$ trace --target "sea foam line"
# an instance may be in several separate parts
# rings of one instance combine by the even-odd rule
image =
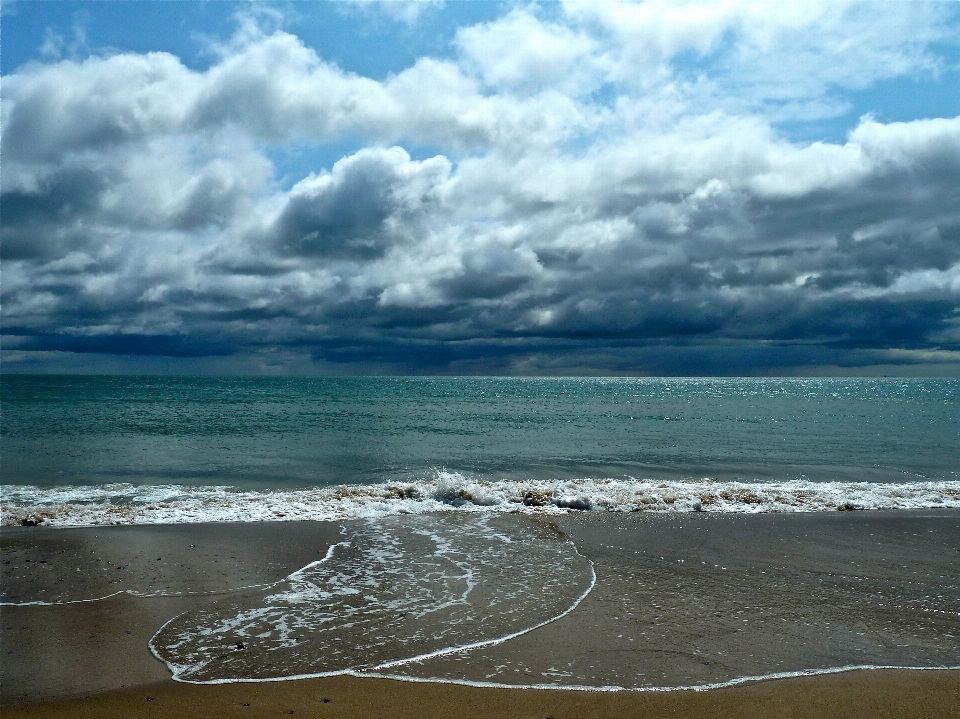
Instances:
[[[591,574],[589,585],[566,610],[544,621],[518,631],[503,636],[462,645],[442,648],[431,652],[381,663],[367,670],[359,670],[353,667],[348,667],[340,670],[292,675],[280,677],[215,679],[211,680],[191,680],[182,678],[180,669],[163,659],[155,645],[154,640],[166,626],[183,614],[177,615],[163,624],[148,642],[149,649],[156,658],[166,664],[175,681],[192,684],[218,684],[274,682],[347,675],[362,676],[377,676],[369,673],[436,657],[459,653],[486,646],[494,646],[523,635],[554,622],[573,612],[594,589],[597,579],[593,562],[587,559]],[[332,545],[325,557],[292,573],[290,578],[333,557],[333,550],[337,545]],[[575,554],[581,556],[574,543],[567,539]]]
[[[554,617],[525,629],[497,638],[476,642],[470,644],[438,650],[413,657],[384,663],[372,668],[373,671],[409,664],[451,654],[460,653],[486,646],[494,646],[523,635],[554,622],[573,612],[591,592],[594,588],[596,583],[596,576],[594,564],[591,560],[587,559],[591,573],[591,579],[587,588],[574,602],[568,609]],[[574,551],[579,554],[574,544]]]
[[[550,481],[479,481],[455,472],[439,471],[435,479],[400,483],[384,483],[287,490],[239,490],[230,486],[137,485],[123,484],[44,488],[33,486],[4,486],[0,513],[3,525],[91,526],[113,524],[157,524],[228,521],[236,522],[313,520],[332,521],[448,511],[556,513],[578,510],[625,512],[703,512],[726,513],[798,512],[839,510],[960,508],[960,481],[919,481],[898,483],[785,481],[781,482],[734,482],[709,479],[664,481],[631,478],[605,479],[586,478]]]
[[[269,588],[277,583],[255,584],[221,590],[207,591],[161,592],[140,592],[136,590],[120,590],[104,596],[90,598],[49,602],[43,601],[15,602],[0,601],[0,606],[13,606],[17,607],[28,606],[55,606],[102,601],[124,594],[140,598],[171,598],[191,596],[213,596],[223,594],[228,594],[246,590]]]
[[[309,569],[320,565],[330,560],[334,555],[335,551],[338,546],[350,546],[350,541],[342,541],[329,546],[323,558],[310,563],[293,572],[285,577],[272,583],[261,585],[251,585],[250,589],[260,587],[260,588],[267,589],[281,584]],[[172,673],[172,678],[177,681],[185,681],[178,678],[177,672],[172,665],[167,662],[160,655],[154,644],[154,639],[162,632],[165,627],[190,610],[187,610],[176,615],[165,622],[154,634],[148,642],[148,647],[150,651],[156,659],[164,663]],[[244,588],[239,588],[235,590],[228,591],[238,591]]]
[[[960,670],[960,665],[935,666],[863,665],[844,665],[844,666],[747,676],[719,682],[691,685],[631,687],[612,685],[593,686],[589,685],[535,684],[513,684],[442,678],[429,678],[355,671],[344,672],[350,676],[380,678],[419,683],[441,683],[486,688],[554,690],[569,691],[614,692],[663,692],[686,691],[705,691],[764,681],[810,676],[836,674],[850,671],[869,670],[890,670],[949,671]]]
[[[320,564],[332,557],[334,549],[338,546],[349,546],[350,542],[342,541],[330,546],[324,558],[311,563],[303,567],[284,578],[273,582],[247,585],[220,590],[206,591],[160,592],[142,592],[130,589],[117,591],[107,595],[90,598],[49,602],[45,601],[11,602],[0,602],[0,606],[22,607],[27,606],[58,606],[102,601],[124,594],[140,598],[172,598],[194,596],[213,596],[230,594],[248,590],[266,590],[285,582],[291,577]]]

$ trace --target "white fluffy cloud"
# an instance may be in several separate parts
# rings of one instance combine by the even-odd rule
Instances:
[[[595,87],[604,70],[597,41],[588,35],[554,23],[544,23],[528,12],[515,11],[496,21],[462,29],[458,34],[456,42],[467,67],[478,73],[488,86],[525,92],[551,87],[571,92]]]
[[[192,71],[168,53],[125,54],[29,65],[3,78],[3,187],[4,316],[8,347],[33,350],[197,355],[252,351],[265,346],[305,347],[326,361],[369,361],[400,367],[507,366],[546,353],[554,364],[621,369],[670,368],[638,364],[644,347],[667,344],[715,347],[767,352],[758,364],[873,362],[885,352],[953,351],[960,335],[960,117],[885,123],[865,116],[844,143],[789,141],[776,128],[781,119],[834,115],[843,101],[834,91],[937,68],[933,43],[945,41],[941,6],[931,5],[568,2],[548,19],[534,7],[514,10],[495,21],[459,30],[451,59],[424,58],[381,81],[354,75],[323,59],[293,35],[244,27],[207,71]],[[271,149],[359,139],[368,146],[283,188],[274,176]],[[407,147],[435,148],[413,160]]]

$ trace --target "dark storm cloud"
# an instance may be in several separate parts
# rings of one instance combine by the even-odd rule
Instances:
[[[101,195],[107,185],[106,181],[94,171],[83,167],[64,167],[40,179],[35,187],[14,189],[0,193],[0,207],[2,258],[8,260],[41,258],[63,254],[65,250],[82,246],[86,240],[82,224],[84,219],[96,213],[100,205]]]
[[[701,344],[676,342],[647,344],[592,339],[588,341],[540,339],[522,342],[508,341],[421,343],[389,339],[353,343],[342,339],[325,344],[312,352],[315,360],[355,367],[370,363],[410,374],[566,375],[575,372],[697,376],[712,375],[773,374],[787,366],[800,371],[826,366],[840,370],[875,365],[908,365],[917,361],[906,357],[892,358],[884,350],[839,348],[814,344],[751,342]]]
[[[667,21],[633,5],[604,10],[571,3],[550,23],[524,10],[461,34],[454,61],[425,60],[381,82],[341,72],[290,35],[245,28],[206,72],[193,72],[167,54],[130,55],[29,66],[4,79],[2,235],[5,333],[18,351],[204,357],[287,349],[331,365],[398,371],[556,373],[578,371],[728,374],[813,366],[849,367],[952,359],[960,347],[960,117],[885,124],[865,116],[844,143],[792,143],[777,135],[763,105],[771,93],[804,107],[827,106],[829,88],[885,75],[881,65],[896,62],[906,77],[928,66],[923,49],[937,22],[914,8],[897,22],[878,15],[866,40],[876,52],[845,55],[833,48],[866,21],[838,12],[815,16],[802,38],[824,52],[803,52],[812,74],[833,72],[832,84],[773,78],[746,60],[764,34],[798,40],[795,17],[737,5],[698,24],[678,16]],[[345,138],[368,138],[370,145],[281,189],[264,148]],[[678,81],[671,58],[712,50],[725,59],[693,85]],[[796,45],[784,44],[767,62],[791,68]],[[415,160],[398,143],[436,148]],[[616,103],[597,103],[599,89],[618,93]]]
[[[335,164],[331,174],[304,180],[293,189],[273,228],[275,244],[281,253],[291,255],[368,260],[380,257],[410,223],[429,209],[430,196],[437,183],[446,179],[450,164],[441,159],[413,164],[404,151],[395,148],[387,151],[364,150]]]
[[[481,251],[464,254],[462,268],[456,275],[442,279],[437,285],[445,297],[452,302],[495,299],[511,295],[532,282],[539,269],[538,264],[534,258],[524,256],[513,249],[498,246],[494,246]]]
[[[171,357],[188,357],[227,356],[235,352],[231,346],[190,336],[162,335],[121,335],[99,336],[76,336],[41,334],[39,335],[18,336],[17,349],[23,351],[63,351],[79,353],[91,353],[129,355],[153,355]],[[16,335],[18,328],[11,328],[10,334]]]

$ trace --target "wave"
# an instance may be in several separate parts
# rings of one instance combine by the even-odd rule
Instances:
[[[345,529],[345,539],[323,559],[294,572],[268,592],[226,597],[212,604],[194,608],[169,620],[150,640],[151,652],[168,666],[177,681],[209,683],[329,676],[356,670],[397,670],[408,664],[506,642],[566,616],[589,594],[597,581],[591,561],[580,555],[572,541],[547,522],[505,522],[506,516],[487,515],[399,518],[357,523]]]
[[[433,479],[408,482],[276,490],[242,490],[228,486],[148,485],[116,484],[46,488],[25,485],[3,486],[0,521],[4,525],[86,526],[116,524],[157,524],[230,521],[235,522],[317,520],[333,521],[449,511],[559,513],[570,511],[750,513],[890,509],[960,508],[960,481],[935,481],[898,483],[785,481],[781,482],[737,482],[712,480],[662,481],[629,478],[544,481],[480,481],[455,472],[439,471]]]
[[[347,671],[342,673],[350,676],[379,678],[420,683],[436,683],[488,688],[554,690],[607,692],[636,692],[665,693],[683,691],[705,691],[773,680],[829,675],[857,671],[884,670],[935,671],[953,671],[960,670],[960,665],[939,665],[935,666],[850,664],[841,666],[813,669],[807,669],[736,677],[728,680],[708,683],[649,686],[635,686],[545,683],[513,684],[499,682],[441,678],[424,678],[371,671]],[[310,677],[290,677],[290,680]]]

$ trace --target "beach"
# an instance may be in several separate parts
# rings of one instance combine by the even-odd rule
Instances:
[[[167,682],[72,699],[2,708],[4,717],[196,717],[251,718],[293,716],[307,717],[464,719],[472,717],[501,717],[505,719],[666,717],[787,717],[792,719],[829,717],[859,719],[863,717],[933,719],[954,717],[960,700],[960,674],[956,672],[919,672],[880,670],[781,680],[703,692],[640,693],[634,692],[613,693],[479,688],[440,684],[418,684],[380,679],[336,677],[275,683],[198,686]]]
[[[0,332],[0,717],[364,717],[577,719],[639,717],[960,718],[960,1],[767,3],[754,0],[456,0],[139,2],[5,0],[0,126],[0,250],[3,310]]]
[[[934,510],[752,514],[571,512],[560,516],[502,515],[497,526],[562,534],[596,575],[591,587],[563,616],[510,639],[380,669],[362,669],[347,675],[252,683],[189,684],[175,681],[147,645],[165,623],[178,616],[204,616],[232,602],[250,602],[306,565],[335,566],[333,547],[359,528],[346,523],[312,522],[211,523],[58,529],[31,527],[2,529],[4,602],[20,604],[2,606],[2,696],[4,716],[271,716],[290,713],[312,716],[651,716],[694,713],[710,716],[952,716],[960,700],[960,671],[931,668],[960,666],[960,591],[956,582],[960,553],[960,510]],[[843,667],[909,667],[917,669],[875,669],[779,678],[793,673],[833,671]]]

